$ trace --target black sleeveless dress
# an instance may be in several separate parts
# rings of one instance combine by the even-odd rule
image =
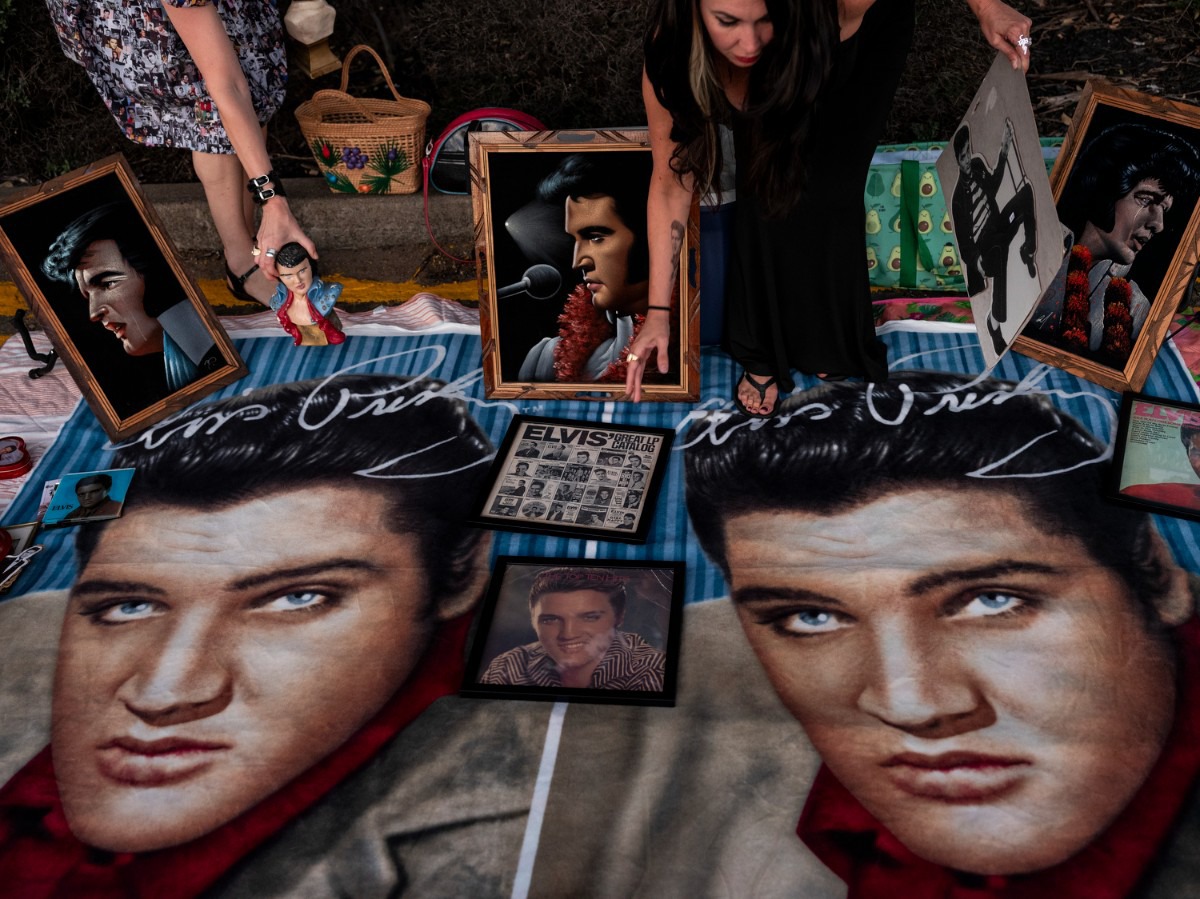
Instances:
[[[874,382],[887,379],[886,347],[875,337],[866,264],[864,188],[872,156],[884,127],[912,39],[915,0],[878,0],[867,12],[857,33],[839,45],[831,79],[817,108],[805,156],[796,163],[807,167],[804,200],[784,219],[768,220],[742,180],[743,166],[739,165],[732,255],[726,288],[727,304],[726,339],[730,353],[750,374],[776,377],[783,392],[794,390],[791,370],[863,377]],[[732,123],[737,158],[748,158],[748,118],[735,113]]]

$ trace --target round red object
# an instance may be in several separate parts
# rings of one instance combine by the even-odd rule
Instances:
[[[15,436],[0,437],[0,479],[8,479],[20,477],[32,469],[32,461],[23,439]]]

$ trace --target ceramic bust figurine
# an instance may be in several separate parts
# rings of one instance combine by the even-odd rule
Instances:
[[[337,283],[325,283],[318,277],[315,264],[301,244],[292,242],[284,245],[278,252],[275,259],[280,281],[270,303],[285,331],[293,337],[295,345],[319,346],[342,343],[346,339],[333,308],[342,291],[342,285]]]

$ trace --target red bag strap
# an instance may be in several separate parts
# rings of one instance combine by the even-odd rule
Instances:
[[[457,117],[446,126],[436,140],[432,141],[430,145],[433,155],[436,156],[445,140],[460,127],[478,119],[496,119],[509,122],[517,126],[517,130],[538,131],[546,131],[546,126],[533,116],[516,109],[500,107],[484,107],[472,110]]]
[[[422,160],[423,178],[423,198],[424,214],[426,229],[431,241],[437,250],[453,261],[464,264],[471,262],[471,258],[461,258],[452,254],[443,247],[434,236],[431,225],[429,210],[430,171],[432,155],[427,152]]]
[[[521,130],[538,131],[546,130],[544,125],[536,118],[519,110],[501,107],[484,107],[469,111],[457,117],[447,125],[437,139],[428,143],[422,162],[423,200],[426,229],[431,241],[437,250],[453,261],[466,264],[471,262],[470,258],[457,257],[442,247],[433,233],[429,213],[430,171],[433,161],[445,140],[460,127],[478,119],[498,119],[511,122]]]

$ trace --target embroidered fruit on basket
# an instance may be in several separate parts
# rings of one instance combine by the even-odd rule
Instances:
[[[367,45],[358,45],[348,53],[343,64],[340,90],[320,90],[296,109],[296,118],[325,180],[333,191],[342,193],[393,194],[415,193],[419,189],[426,120],[431,110],[426,102],[403,97],[396,89],[385,65],[377,53]],[[347,91],[350,63],[361,50],[367,52],[375,59],[394,98],[387,100],[353,97]]]

